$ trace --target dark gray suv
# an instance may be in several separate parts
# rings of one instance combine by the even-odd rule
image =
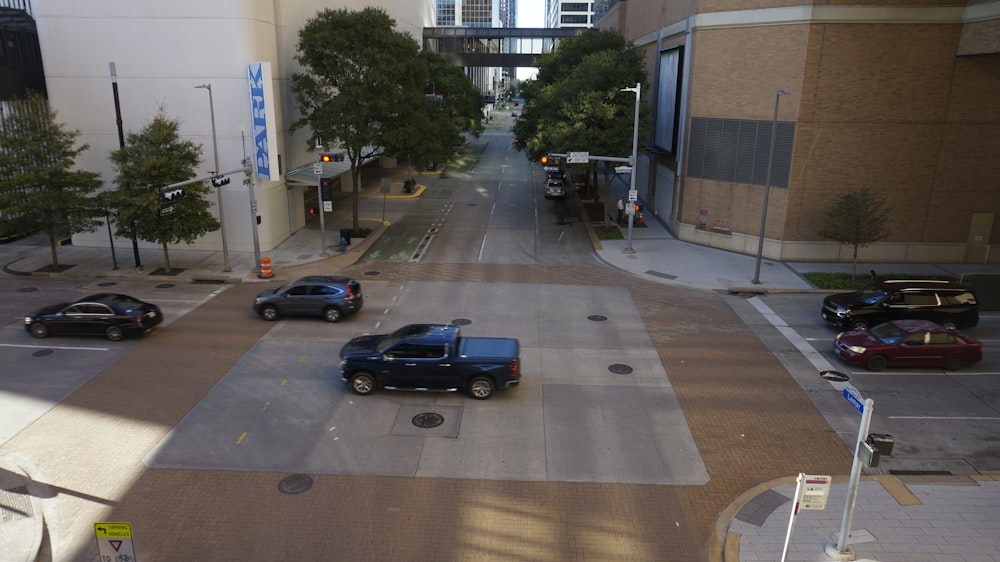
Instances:
[[[354,313],[363,307],[363,297],[360,283],[350,278],[339,276],[307,276],[282,287],[262,292],[254,299],[254,311],[266,320],[273,321],[284,315],[293,316],[315,316],[322,317],[329,322],[338,322],[344,317]]]
[[[940,280],[886,280],[855,292],[830,295],[824,298],[821,314],[824,321],[838,328],[850,330],[866,330],[871,327],[891,320],[917,319],[932,321],[947,329],[962,329],[975,327],[979,320],[977,300],[974,293],[966,287],[952,281]]]

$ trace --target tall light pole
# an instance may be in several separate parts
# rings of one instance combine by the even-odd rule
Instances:
[[[211,84],[203,84],[194,87],[199,88],[207,89],[210,101],[210,112],[214,160],[214,169],[212,173],[213,177],[221,172],[219,164],[219,160],[214,112],[214,102]],[[217,191],[220,225],[220,230],[222,237],[222,241],[224,260],[224,272],[230,272],[231,268],[225,224],[223,205],[222,186],[216,186]]]
[[[628,215],[627,242],[626,247],[623,253],[634,254],[635,252],[632,248],[632,236],[634,216],[636,189],[636,171],[639,128],[640,98],[641,83],[637,83],[634,88],[624,88],[619,91],[626,92],[635,92],[635,109],[632,151],[630,159],[630,165],[632,169],[630,175],[630,185],[628,197],[629,210]]]
[[[116,66],[115,62],[109,62],[109,69],[112,81],[113,98],[115,107],[116,121],[120,149],[125,149],[125,138],[123,126],[117,80]],[[135,232],[135,226],[134,222],[130,225],[132,232],[131,240],[132,244],[135,268],[139,270],[143,269],[139,252],[137,236]],[[131,186],[125,189],[131,189]]]
[[[780,89],[775,93],[775,100],[769,152],[766,178],[764,190],[763,204],[758,245],[754,277],[752,281],[753,284],[761,284],[759,279],[765,232],[769,192],[772,172],[775,142],[777,134],[777,118],[779,102],[781,96],[790,95],[790,93]]]

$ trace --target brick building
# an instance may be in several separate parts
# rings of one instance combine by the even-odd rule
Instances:
[[[829,199],[838,192],[868,186],[883,193],[891,205],[891,238],[863,250],[863,259],[875,262],[1000,262],[1000,254],[989,246],[1000,243],[1000,99],[1000,2],[928,1],[809,3],[764,0],[750,4],[733,0],[666,2],[658,0],[609,0],[598,4],[599,29],[616,28],[643,49],[653,90],[642,95],[654,107],[655,136],[643,143],[636,184],[649,209],[656,209],[680,239],[751,254],[757,251],[766,192],[767,206],[763,256],[784,260],[850,260],[850,250],[817,235]],[[771,129],[778,130],[771,159]]]

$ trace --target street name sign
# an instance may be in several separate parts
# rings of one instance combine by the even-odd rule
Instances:
[[[632,167],[630,166],[616,166],[613,171],[617,174],[622,174],[631,173],[632,171]]]
[[[864,403],[860,393],[856,388],[846,383],[843,390],[843,395],[846,400],[853,405],[857,412],[863,414],[864,412]]]
[[[569,152],[566,161],[569,164],[575,164],[588,163],[589,159],[589,152]]]

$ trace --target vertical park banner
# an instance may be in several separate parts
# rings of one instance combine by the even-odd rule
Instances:
[[[253,161],[257,177],[263,180],[276,181],[280,178],[278,159],[277,138],[278,132],[276,123],[273,87],[270,62],[250,62],[248,66],[248,77],[253,143]]]

